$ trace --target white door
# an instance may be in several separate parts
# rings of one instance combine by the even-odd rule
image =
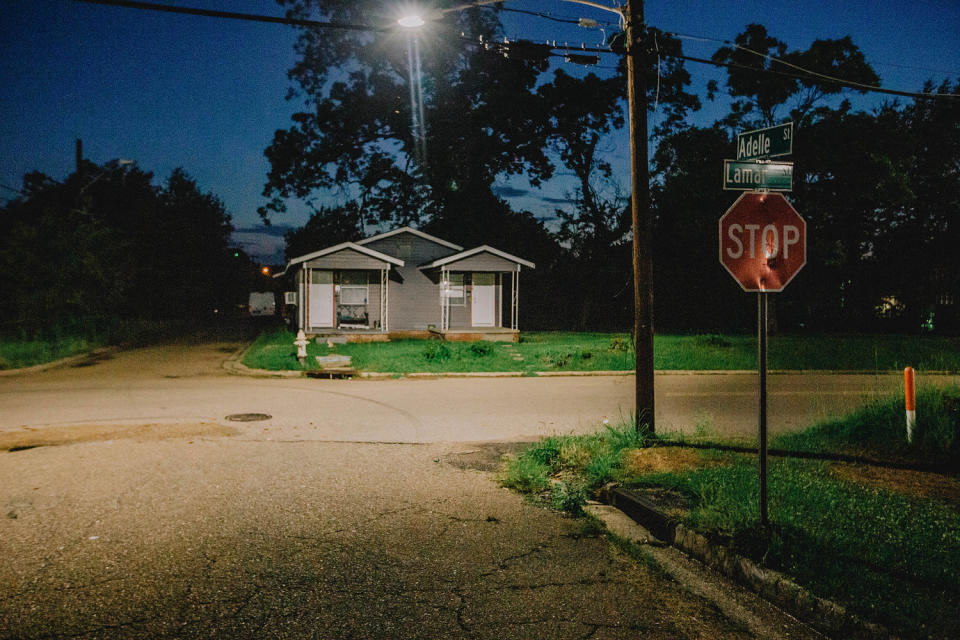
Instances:
[[[495,273],[473,273],[472,280],[472,326],[481,327],[495,327],[496,309],[496,288]]]
[[[333,272],[326,270],[312,270],[308,294],[309,308],[308,328],[317,327],[332,327],[334,312],[334,295]]]

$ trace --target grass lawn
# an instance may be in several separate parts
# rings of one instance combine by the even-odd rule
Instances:
[[[0,340],[0,369],[12,369],[31,366],[53,361],[88,351],[104,345],[100,342],[92,339],[73,337],[66,338],[43,340]]]
[[[892,633],[905,637],[954,637],[960,625],[960,455],[960,403],[960,387],[926,391],[918,399],[918,422],[914,444],[904,443],[901,399],[894,399],[814,427],[801,434],[780,437],[773,445],[811,451],[864,454],[874,458],[929,463],[933,457],[953,469],[950,473],[912,471],[885,466],[780,457],[770,458],[768,482],[771,537],[762,537],[757,526],[759,487],[756,456],[713,449],[690,449],[666,438],[639,437],[631,427],[608,428],[594,435],[549,437],[505,462],[500,481],[560,509],[576,513],[589,493],[611,480],[637,489],[675,518],[768,567],[782,571],[818,595],[835,600],[862,617],[886,626]]]
[[[489,371],[516,371],[530,373],[541,371],[564,371],[633,370],[633,347],[626,333],[523,332],[519,343],[449,343],[419,340],[399,340],[395,342],[335,345],[333,349],[311,342],[306,366],[302,368],[295,358],[294,334],[286,329],[260,335],[242,361],[249,367],[273,370],[317,368],[314,357],[332,354],[351,355],[354,369],[389,373]],[[777,336],[770,339],[769,366],[773,369],[804,369],[881,371],[898,370],[909,364],[919,371],[942,370],[960,371],[960,340],[953,338],[910,336]],[[656,335],[655,340],[655,367],[659,370],[748,370],[756,368],[756,338],[751,336],[687,335]]]

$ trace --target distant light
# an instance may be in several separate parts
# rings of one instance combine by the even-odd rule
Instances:
[[[263,268],[262,266],[261,272],[265,275],[269,275],[270,272],[269,267],[264,266]]]
[[[405,16],[399,19],[398,22],[401,26],[409,28],[413,28],[423,26],[425,23],[424,19],[418,14],[413,14],[411,15]]]

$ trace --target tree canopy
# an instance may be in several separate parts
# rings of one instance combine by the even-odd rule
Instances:
[[[30,331],[80,319],[115,317],[161,319],[201,316],[231,305],[243,286],[234,269],[233,252],[228,250],[231,220],[218,198],[202,191],[182,169],[175,169],[161,187],[154,184],[152,174],[114,161],[101,166],[86,162],[62,183],[36,171],[24,177],[22,195],[0,207],[0,286],[6,303],[0,307],[0,321],[4,328]]]

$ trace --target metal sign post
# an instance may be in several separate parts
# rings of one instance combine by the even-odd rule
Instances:
[[[806,223],[784,196],[770,191],[792,191],[793,162],[770,162],[769,157],[792,154],[793,122],[743,133],[738,136],[737,160],[724,160],[724,190],[746,190],[719,220],[719,238],[720,262],[746,292],[757,292],[758,322],[758,411],[759,501],[760,523],[765,533],[769,532],[767,481],[767,403],[768,297],[770,293],[782,291],[806,262]]]
[[[768,293],[761,290],[758,294],[758,379],[759,395],[758,414],[759,444],[759,471],[760,491],[759,504],[761,524],[765,531],[769,526],[767,503],[767,397],[766,388],[767,366],[767,329]]]

